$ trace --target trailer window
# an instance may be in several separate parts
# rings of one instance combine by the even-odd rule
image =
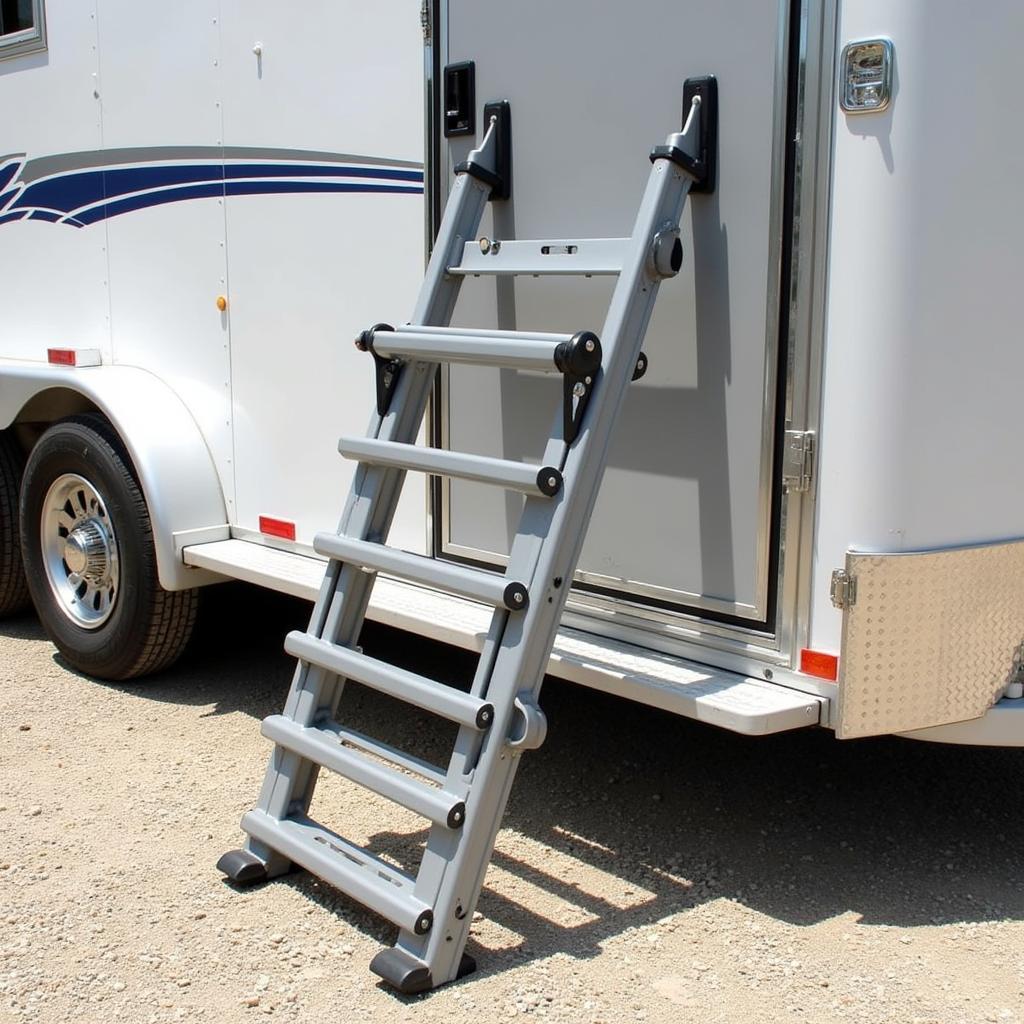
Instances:
[[[43,0],[0,0],[0,59],[44,49],[45,43]]]

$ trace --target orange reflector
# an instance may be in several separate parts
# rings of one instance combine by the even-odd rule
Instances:
[[[294,541],[296,537],[296,528],[294,522],[292,522],[261,515],[259,518],[259,528],[262,533],[287,540]]]
[[[838,674],[838,656],[802,648],[800,655],[800,672],[831,681],[837,680]]]
[[[76,354],[75,350],[69,349],[62,349],[50,348],[47,350],[48,362],[52,364],[76,366]]]

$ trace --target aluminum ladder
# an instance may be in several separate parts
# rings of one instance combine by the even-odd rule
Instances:
[[[643,367],[641,345],[661,280],[675,275],[681,263],[679,222],[689,190],[712,190],[717,95],[713,78],[687,80],[684,128],[652,152],[650,175],[630,239],[615,240],[474,242],[487,199],[498,189],[508,146],[508,104],[493,112],[482,144],[459,166],[411,323],[396,329],[378,324],[356,342],[376,360],[377,408],[366,438],[341,438],[339,451],[359,463],[338,532],[316,535],[314,548],[330,559],[307,633],[289,633],[284,648],[299,660],[284,712],[265,719],[261,732],[275,744],[256,808],[243,815],[246,846],[223,855],[216,866],[237,885],[268,880],[300,865],[398,926],[397,944],[376,954],[370,969],[403,994],[424,991],[462,976],[475,966],[463,948],[521,753],[543,743],[547,723],[536,701],[604,468],[613,428],[630,381]],[[564,398],[540,467],[414,445],[438,365],[444,361],[561,373]],[[365,655],[357,645],[373,582],[380,571],[487,604],[495,609],[469,693]],[[384,544],[406,471],[481,481],[524,494],[523,512],[504,576],[389,548]],[[619,274],[600,338],[587,330],[570,335],[451,328],[447,326],[465,275],[546,273]],[[307,816],[320,768],[327,768],[425,817],[432,824],[418,872],[414,878]],[[447,768],[440,768],[336,722],[344,680],[351,679],[458,724],[457,739]]]

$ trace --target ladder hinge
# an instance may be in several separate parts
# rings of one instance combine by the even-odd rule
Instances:
[[[814,472],[815,436],[813,432],[789,430],[785,432],[783,463],[783,485],[788,493],[802,493],[810,490]]]
[[[856,578],[843,569],[837,569],[832,572],[830,588],[830,596],[833,606],[839,609],[845,609],[853,605],[856,600]]]

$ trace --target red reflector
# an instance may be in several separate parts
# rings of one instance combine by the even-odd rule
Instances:
[[[64,349],[48,348],[47,352],[49,364],[76,366],[76,354],[75,350],[69,349]]]
[[[261,515],[259,518],[259,528],[262,533],[292,541],[296,539],[296,528],[294,522],[287,521]]]
[[[838,674],[838,657],[833,655],[802,648],[800,655],[800,668],[801,672],[831,681],[837,680]]]

